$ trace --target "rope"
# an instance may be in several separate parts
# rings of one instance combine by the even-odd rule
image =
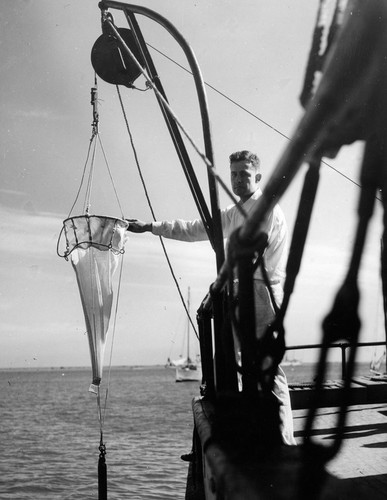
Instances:
[[[94,133],[93,142],[93,146],[94,144],[92,155],[90,167],[89,175],[87,183],[83,211],[84,213],[88,213],[91,205],[91,195],[94,173],[94,168],[96,152],[96,147],[97,143],[95,139],[96,135]]]
[[[98,143],[101,149],[110,180],[122,218],[124,219],[123,211],[107,157],[98,128],[98,113],[96,107],[97,81],[95,76],[95,86],[92,90],[93,120],[92,127],[92,134],[89,143],[86,159],[84,166],[81,181],[76,196],[75,200],[70,210],[68,217],[69,218],[79,198],[81,190],[86,178],[88,164],[90,159],[90,169],[86,184],[85,198],[82,211],[88,215],[91,204],[91,200],[97,145]],[[112,356],[115,336],[118,305],[121,287],[123,264],[123,256],[121,261],[116,302],[115,306],[111,346],[106,390],[103,405],[101,403],[101,387],[97,385],[97,414],[100,431],[100,438],[98,468],[98,485],[99,499],[103,500],[107,498],[107,470],[105,457],[106,449],[103,439],[103,431],[106,415],[107,403],[109,392],[111,376]],[[92,262],[90,257],[89,262],[90,267],[89,271],[91,276],[92,270]],[[62,235],[63,227],[59,237]],[[94,302],[94,297],[92,293],[93,300]]]
[[[97,135],[101,149],[106,165],[113,188],[119,208],[120,209],[122,218],[124,219],[124,215],[123,210],[121,205],[116,187],[113,178],[109,164],[103,146],[101,138],[99,132]]]
[[[89,142],[89,143],[86,160],[84,166],[81,181],[77,192],[76,197],[70,210],[68,214],[67,218],[70,218],[72,212],[78,200],[80,193],[86,174],[87,167],[89,160],[91,148],[95,136],[93,134]]]
[[[101,409],[100,390],[100,386],[97,386],[97,409],[98,419],[100,428],[100,432],[102,435],[103,428],[102,413]],[[88,255],[89,273],[91,277],[93,273],[93,271],[92,267],[93,267],[91,254]],[[92,309],[95,310],[94,294],[92,292],[92,280],[90,280],[90,295],[92,298]],[[96,330],[95,326],[95,317],[93,314],[94,327],[94,331]]]
[[[289,141],[293,140],[274,126],[260,117],[256,114],[243,106],[239,103],[228,96],[207,82],[204,82],[205,85],[226,99],[234,105],[254,118],[281,136]],[[325,165],[336,173],[344,178],[356,186],[361,188],[360,184],[325,161],[321,159],[321,163]],[[192,72],[174,60],[164,53],[153,46],[151,44],[147,43],[148,46],[179,67],[186,72],[192,75]],[[220,181],[218,177],[215,177],[216,179],[224,190],[224,185]],[[380,201],[383,201],[377,196],[375,197]]]
[[[121,288],[122,277],[123,269],[123,256],[122,254],[120,265],[120,270],[118,284],[117,295],[115,307],[113,326],[111,346],[110,352],[108,372],[107,381],[107,386],[105,396],[104,408],[103,413],[103,419],[102,424],[104,424],[106,412],[107,403],[110,386],[111,374],[112,360],[114,340],[115,339],[116,323],[118,311],[118,306]]]
[[[287,139],[289,139],[289,137],[260,117],[237,102],[207,82],[204,82],[205,85],[226,99],[239,108],[259,121],[266,126],[270,128],[277,133]],[[164,53],[147,42],[148,46],[189,74],[192,75],[192,72]]]
[[[79,198],[82,187],[84,184],[88,165],[91,153],[90,170],[86,186],[86,191],[83,209],[83,213],[88,213],[91,205],[91,197],[97,148],[97,138],[105,163],[115,196],[122,218],[124,218],[124,215],[121,203],[119,198],[117,189],[113,178],[111,170],[98,128],[99,115],[96,107],[97,93],[97,79],[95,74],[94,87],[91,91],[92,98],[91,103],[93,106],[93,113],[92,134],[90,140],[81,180],[76,196],[75,200],[71,208],[67,218],[69,218]]]
[[[117,84],[116,87],[123,115],[133,152],[137,168],[144,191],[145,195],[153,220],[156,221],[155,213],[153,208],[140,165],[132,134],[129,125],[127,117],[123,103],[121,93]],[[167,251],[162,237],[160,235],[159,238],[167,263],[185,311],[195,334],[199,340],[199,336],[195,326],[191,318],[177,279],[175,274]]]
[[[126,48],[128,54],[137,68],[145,78],[147,83],[154,91],[157,97],[160,101],[186,137],[195,151],[204,162],[210,174],[214,177],[224,190],[243,215],[246,215],[242,208],[238,206],[236,198],[224,182],[217,173],[215,167],[197,145],[176,115],[168,102],[149,78],[144,70],[133,54],[123,40],[112,22],[108,21],[114,33],[114,35]]]

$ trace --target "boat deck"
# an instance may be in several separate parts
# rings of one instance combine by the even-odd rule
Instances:
[[[387,491],[387,403],[351,405],[348,410],[344,436],[341,448],[336,457],[326,464],[326,470],[344,483],[350,483],[350,492],[357,491],[356,496],[351,498],[373,498],[372,500],[386,499]],[[334,430],[337,424],[338,411],[336,407],[319,408],[317,412],[316,424],[313,430],[313,439],[324,445],[330,445],[334,437]],[[297,441],[301,444],[307,409],[293,410],[295,433]],[[350,498],[349,492],[348,496],[341,496],[336,498]]]
[[[352,378],[350,397],[351,403],[347,411],[346,425],[341,448],[338,455],[327,464],[326,470],[338,479],[351,481],[351,485],[359,489],[357,498],[365,498],[368,493],[374,499],[385,498],[387,494],[387,384],[384,378],[365,376]],[[340,381],[329,381],[326,385],[321,398],[322,407],[318,409],[313,434],[313,441],[326,446],[332,445],[334,437],[334,431],[338,421],[338,408],[342,394],[341,389],[344,384]],[[299,386],[290,384],[290,389],[293,408],[293,416],[296,439],[301,443],[312,390],[306,386]]]
[[[204,487],[206,491],[206,498],[213,499],[221,498],[237,500],[297,500],[355,500],[385,500],[387,493],[387,400],[385,396],[387,389],[385,381],[376,383],[368,378],[361,377],[355,380],[347,415],[341,447],[336,456],[325,464],[319,464],[316,454],[303,447],[303,436],[308,408],[302,404],[311,402],[307,387],[302,388],[302,398],[298,394],[294,400],[298,407],[293,410],[294,430],[299,446],[274,448],[265,456],[247,454],[243,446],[238,447],[238,439],[232,438],[232,447],[229,442],[229,437],[243,429],[238,423],[232,428],[232,432],[222,436],[218,433],[215,425],[216,413],[211,403],[198,398],[193,402],[195,421],[200,441],[203,448],[206,476]],[[341,383],[330,383],[323,400],[325,404],[318,408],[312,432],[312,442],[328,447],[333,445],[339,414],[339,410],[336,404],[341,393]],[[185,498],[202,498],[193,496]]]

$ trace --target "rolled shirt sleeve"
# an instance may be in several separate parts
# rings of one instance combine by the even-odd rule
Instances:
[[[264,224],[263,231],[267,233],[268,237],[268,244],[264,254],[265,265],[269,278],[273,282],[284,280],[288,248],[287,247],[287,227],[284,215],[280,207],[277,204],[269,215]],[[188,242],[203,241],[208,239],[207,233],[201,220],[197,219],[190,221],[179,219],[171,221],[158,221],[152,223],[152,234],[166,238]],[[231,234],[234,231],[244,223],[244,217],[235,205],[231,205],[221,211],[221,220],[224,237],[228,238]],[[252,212],[262,192],[259,188],[243,205],[243,209],[248,214]],[[254,276],[255,279],[263,280],[261,269],[259,267]]]
[[[155,235],[177,240],[189,242],[201,241],[208,240],[208,237],[202,221],[198,219],[191,221],[187,221],[179,219],[171,221],[160,221],[152,223],[152,233]]]

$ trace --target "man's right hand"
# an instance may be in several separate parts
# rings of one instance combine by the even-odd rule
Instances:
[[[151,232],[152,230],[152,223],[143,222],[143,221],[136,219],[126,219],[126,220],[129,224],[127,230],[131,232],[138,233]]]

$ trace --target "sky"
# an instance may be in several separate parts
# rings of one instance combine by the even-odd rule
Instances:
[[[24,368],[90,365],[84,320],[75,275],[69,263],[57,256],[56,247],[63,220],[68,216],[80,184],[91,133],[90,89],[94,83],[94,72],[90,62],[91,47],[102,32],[97,0],[15,0],[3,3],[0,15],[1,105],[0,204],[0,368]],[[154,10],[172,22],[194,49],[207,87],[216,168],[223,179],[228,182],[228,155],[235,150],[249,149],[259,153],[263,167],[263,188],[303,113],[299,100],[318,4],[317,0],[139,0],[135,3]],[[362,143],[346,147],[323,169],[304,260],[285,324],[288,345],[318,343],[321,338],[321,322],[333,302],[333,296],[345,274],[354,233]],[[105,361],[117,365],[160,364],[182,353],[186,318],[158,239],[149,234],[131,234],[126,248],[114,339],[112,332]],[[137,154],[155,214],[158,220],[178,218],[192,219],[198,216],[153,93],[121,88],[122,95]],[[98,79],[100,133],[124,217],[152,220],[137,170],[115,87]],[[383,341],[379,275],[379,257],[381,230],[381,211],[378,205],[369,232],[359,282],[361,293],[361,341]],[[165,242],[178,282],[185,295],[190,286],[192,318],[216,276],[215,258],[208,242],[188,244],[170,241]],[[172,107],[199,146],[203,147],[198,106],[190,75],[160,53],[149,48]],[[121,212],[102,155],[98,153],[92,196],[92,213],[120,216]],[[188,67],[183,54],[169,34],[149,20],[139,15],[139,22],[148,43],[181,65]],[[305,168],[302,169],[280,202],[292,229]],[[207,173],[199,157],[192,155],[194,167],[207,199]],[[312,360],[315,350],[296,355],[304,360]],[[219,193],[222,207],[231,203],[224,192]],[[113,13],[117,25],[126,27],[125,20]],[[371,349],[360,352],[365,361],[371,358]],[[141,76],[135,84],[144,90],[145,82]],[[351,182],[329,167],[331,166],[356,182]]]

